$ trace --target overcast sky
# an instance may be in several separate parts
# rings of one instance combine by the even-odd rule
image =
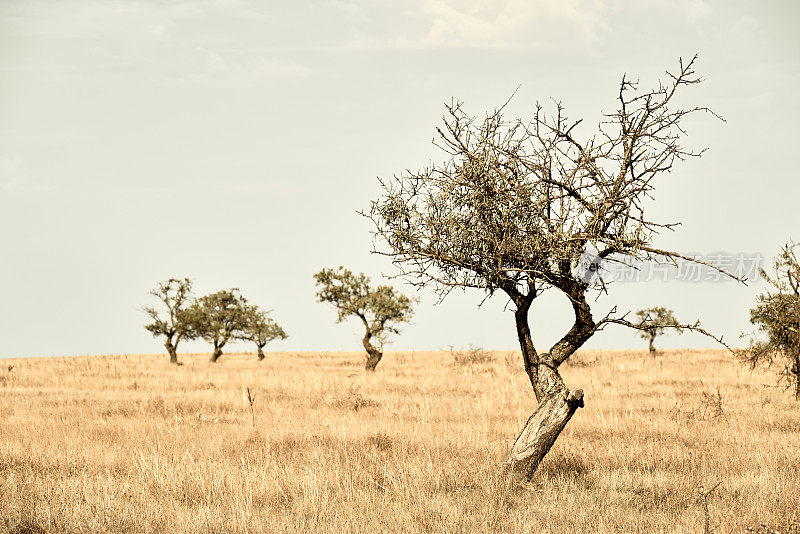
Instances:
[[[477,116],[503,103],[519,87],[507,113],[528,118],[536,101],[561,100],[571,115],[596,124],[602,111],[613,111],[620,76],[625,73],[651,86],[682,57],[700,54],[697,70],[707,81],[684,91],[681,102],[712,107],[727,123],[705,115],[689,122],[689,145],[710,148],[702,159],[686,162],[659,181],[652,213],[660,219],[684,223],[654,244],[688,253],[760,254],[769,260],[788,239],[800,240],[798,134],[800,71],[800,3],[793,1],[680,0],[334,1],[3,0],[0,4],[0,289],[0,356],[160,352],[163,346],[142,328],[148,289],[168,277],[192,277],[199,293],[237,286],[253,302],[272,309],[291,337],[268,347],[274,350],[359,350],[360,325],[352,321],[337,326],[332,308],[314,301],[313,273],[326,266],[344,265],[381,281],[397,272],[384,258],[371,254],[370,224],[356,213],[378,194],[377,179],[444,159],[431,142],[447,100],[458,98]],[[597,317],[616,304],[621,311],[662,304],[735,342],[747,325],[748,310],[763,284],[667,281],[616,284],[595,306]],[[478,308],[482,294],[452,294],[441,304],[424,292],[415,318],[392,347],[423,350],[472,344],[497,349],[517,348],[513,320],[500,296]],[[544,349],[569,328],[569,303],[555,297],[539,300],[532,317],[536,344]],[[621,327],[601,332],[588,345],[594,348],[642,347],[645,343]],[[712,346],[703,336],[687,334],[662,340],[663,347]],[[208,350],[203,343],[191,343],[180,350]]]

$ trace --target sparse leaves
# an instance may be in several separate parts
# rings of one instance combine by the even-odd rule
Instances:
[[[560,102],[550,115],[539,105],[531,122],[507,120],[499,109],[480,120],[467,114],[459,101],[448,104],[437,144],[450,158],[442,164],[382,181],[384,195],[373,203],[369,215],[376,226],[376,233],[389,247],[385,251],[413,284],[432,284],[444,294],[455,286],[537,294],[551,286],[567,293],[577,280],[573,273],[583,255],[593,250],[600,259],[671,257],[677,254],[650,247],[653,235],[672,224],[654,221],[645,215],[645,202],[651,197],[656,176],[670,171],[676,161],[701,154],[681,145],[683,118],[706,108],[672,108],[671,101],[679,87],[698,83],[691,60],[669,76],[670,82],[650,91],[638,91],[635,84],[622,78],[617,112],[606,115],[593,136],[578,139],[580,120],[570,120]],[[594,287],[601,288],[603,283],[596,278]]]
[[[787,243],[774,261],[772,274],[762,270],[761,275],[772,287],[758,296],[756,304],[750,311],[750,321],[767,339],[752,339],[748,348],[737,352],[739,357],[753,367],[763,363],[769,367],[778,367],[779,379],[789,387],[795,387],[795,398],[800,401],[800,267],[796,253],[797,244]]]

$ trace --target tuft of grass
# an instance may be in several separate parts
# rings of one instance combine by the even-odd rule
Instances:
[[[481,347],[475,347],[471,345],[467,350],[455,350],[453,346],[449,346],[449,353],[455,366],[470,366],[480,364],[489,364],[494,362],[495,360],[491,352]]]

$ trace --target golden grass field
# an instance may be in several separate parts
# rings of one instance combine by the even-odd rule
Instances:
[[[252,355],[227,354],[215,366],[203,355],[183,355],[184,366],[170,366],[163,355],[112,356],[0,360],[0,530],[14,532],[371,532],[703,532],[708,518],[710,532],[797,531],[800,520],[800,406],[783,390],[770,387],[774,376],[740,367],[723,351],[667,351],[654,361],[642,351],[580,351],[562,371],[567,382],[586,391],[586,407],[577,412],[527,489],[510,493],[497,474],[506,452],[536,404],[517,353],[494,352],[490,363],[456,364],[450,352],[388,352],[373,376],[365,375],[360,353],[275,353],[259,364]],[[244,389],[255,392],[252,420]],[[698,495],[719,483],[703,507]]]

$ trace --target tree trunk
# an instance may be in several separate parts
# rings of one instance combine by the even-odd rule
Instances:
[[[529,418],[522,431],[515,441],[506,461],[505,469],[517,482],[530,480],[537,468],[577,409],[584,406],[583,399],[583,391],[579,389],[569,391],[566,387],[563,391],[548,393],[540,402],[533,414]]]
[[[554,345],[550,353],[538,354],[534,347],[528,322],[528,312],[533,298],[521,297],[514,300],[517,307],[515,315],[516,325],[526,371],[531,381],[538,404],[537,408],[529,418],[513,445],[505,463],[504,470],[516,484],[530,479],[562,431],[577,409],[584,406],[582,389],[570,389],[564,384],[557,367],[579,348],[594,333],[595,327],[588,305],[585,301],[582,285],[568,288],[575,315],[575,323],[568,333]]]
[[[529,480],[577,408],[583,406],[583,394],[581,390],[569,391],[564,384],[549,354],[537,354],[532,343],[527,317],[528,308],[522,308],[516,315],[517,328],[526,370],[532,383],[535,395],[539,404],[528,420],[512,447],[505,464],[505,471],[516,483]]]
[[[362,340],[362,343],[367,353],[367,357],[365,365],[365,369],[370,372],[374,372],[378,363],[382,357],[382,352],[373,346],[370,342],[372,335],[369,329]]]
[[[369,353],[366,361],[365,368],[367,371],[374,372],[378,364],[382,357],[382,353],[376,349],[372,348],[374,349]]]
[[[656,337],[655,334],[650,333],[649,344],[649,352],[652,357],[656,357],[656,349],[654,345],[654,341]]]
[[[169,338],[165,343],[165,347],[169,355],[171,364],[177,364],[179,363],[177,355],[177,349],[175,345],[174,346]]]
[[[265,355],[263,351],[263,346],[258,346],[257,354],[259,362],[265,359]]]
[[[359,317],[362,321],[365,327],[365,334],[362,340],[362,343],[367,353],[367,358],[365,364],[365,369],[369,372],[374,372],[378,363],[382,357],[382,352],[373,346],[370,341],[373,335],[373,330],[366,318],[363,314],[358,314]]]
[[[794,374],[795,396],[795,400],[800,402],[800,355],[795,355],[793,365],[790,371]]]
[[[214,350],[210,359],[210,362],[215,363],[219,360],[223,353],[221,347],[214,347]]]

